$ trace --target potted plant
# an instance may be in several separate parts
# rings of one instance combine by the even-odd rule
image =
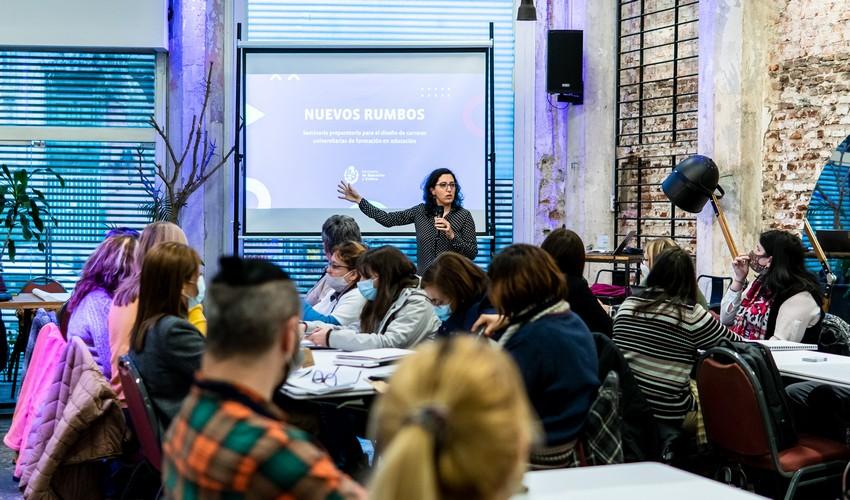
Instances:
[[[57,222],[50,210],[49,204],[43,192],[32,186],[31,180],[36,175],[46,172],[56,177],[61,187],[65,186],[65,180],[50,168],[39,168],[31,171],[21,168],[12,172],[6,165],[2,165],[0,175],[0,204],[2,208],[0,219],[6,234],[0,249],[0,261],[8,253],[9,259],[14,262],[16,255],[16,248],[13,236],[16,229],[20,227],[22,237],[24,241],[36,240],[38,249],[43,252],[45,248],[44,236],[46,227],[45,222],[49,222],[56,226]]]

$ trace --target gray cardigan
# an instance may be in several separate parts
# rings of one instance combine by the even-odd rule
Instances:
[[[349,351],[355,351],[379,348],[413,348],[420,343],[427,340],[432,340],[441,323],[434,313],[434,309],[427,296],[423,290],[415,288],[405,288],[400,294],[398,299],[391,305],[375,333],[359,332],[349,328],[335,327],[329,338],[329,346]]]

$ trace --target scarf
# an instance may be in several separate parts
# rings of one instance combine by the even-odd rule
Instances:
[[[537,306],[538,310],[536,312],[534,306],[516,316],[523,319],[514,322],[508,327],[497,341],[499,347],[504,347],[508,341],[520,328],[526,324],[537,320],[544,316],[564,313],[570,311],[569,304],[563,300],[558,300],[552,303],[546,304],[541,308]]]
[[[735,333],[744,339],[751,340],[765,339],[768,321],[768,316],[773,300],[773,296],[763,285],[762,280],[756,279],[746,293],[737,310],[734,323],[730,329]]]

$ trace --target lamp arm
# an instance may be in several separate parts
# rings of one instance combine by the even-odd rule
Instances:
[[[739,254],[737,248],[733,239],[724,213],[718,202],[718,197],[714,194],[712,194],[710,199],[712,207],[721,229],[724,238],[728,248],[733,258],[737,257]]]
[[[836,280],[836,276],[832,273],[826,256],[813,229],[810,225],[807,219],[804,219],[804,229],[807,236],[812,245],[813,251],[816,257],[819,261],[825,274],[826,284],[824,293],[823,310],[828,311],[831,299],[832,286]]]

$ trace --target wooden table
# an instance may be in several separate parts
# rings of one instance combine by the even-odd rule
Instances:
[[[59,310],[66,301],[46,301],[31,293],[22,293],[15,296],[10,301],[0,302],[0,309],[15,310],[20,312],[19,321],[19,328],[17,337],[8,361],[7,372],[7,377],[11,377],[12,382],[10,398],[14,399],[15,395],[19,368],[19,357],[25,352],[29,338],[30,330],[35,311],[39,309],[52,310]]]
[[[635,275],[636,278],[634,283],[628,283],[631,274],[633,265],[639,271],[640,265],[643,260],[643,254],[626,254],[600,253],[588,252],[585,256],[585,261],[589,263],[606,264],[612,264],[615,270],[617,265],[623,265],[625,269],[627,285],[632,284],[637,284],[640,279],[639,272]]]

